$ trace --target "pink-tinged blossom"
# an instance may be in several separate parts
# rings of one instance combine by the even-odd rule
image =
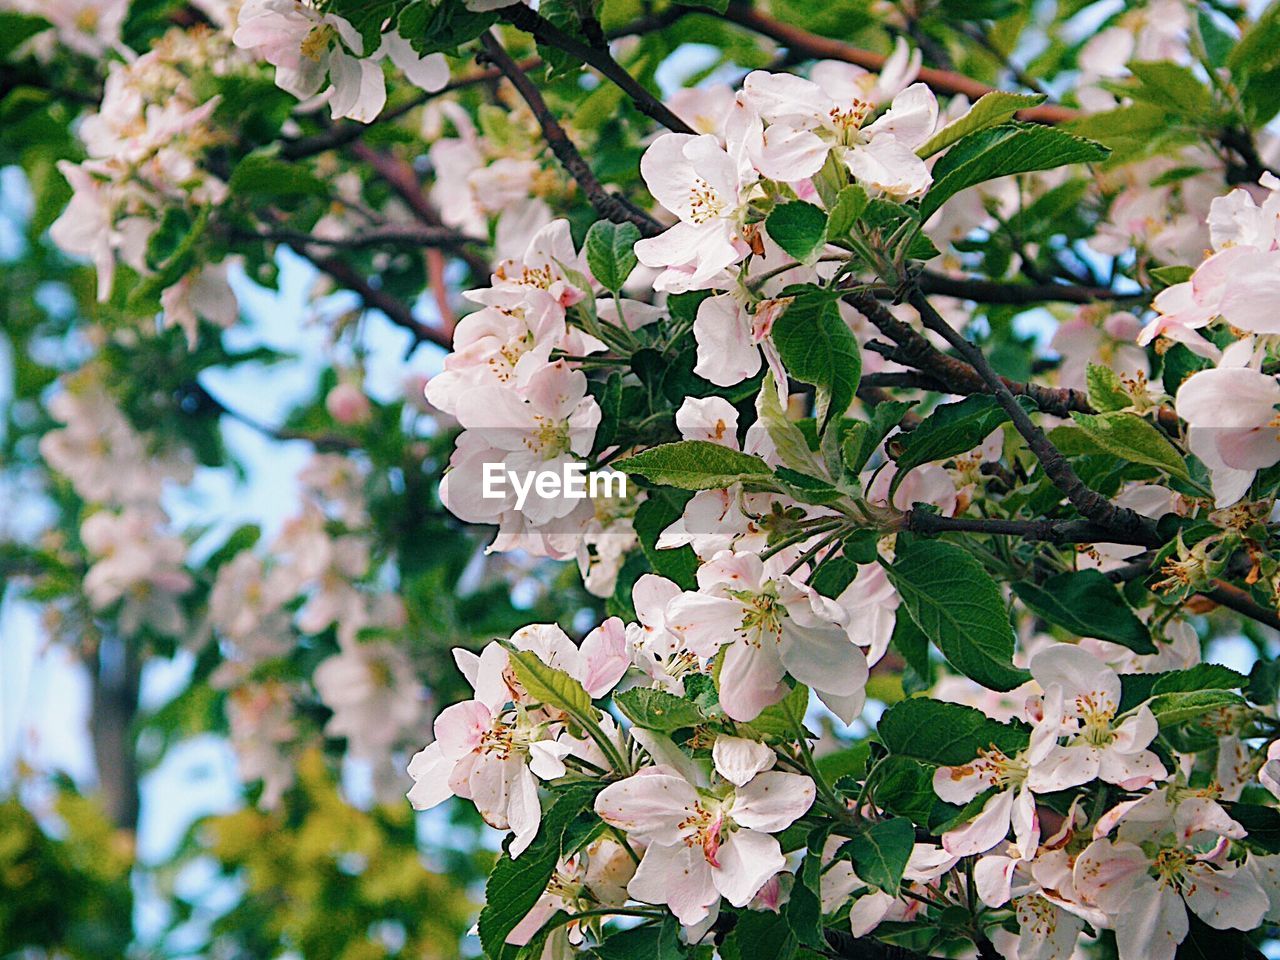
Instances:
[[[471,666],[469,678],[477,698],[446,707],[434,720],[434,741],[413,757],[407,770],[414,783],[407,796],[416,810],[430,809],[454,794],[473,801],[485,822],[498,829],[513,831],[510,853],[515,858],[529,846],[537,832],[541,814],[536,778],[553,779],[565,775],[564,759],[571,745],[555,740],[551,720],[534,716],[519,703],[523,692],[513,689],[508,674],[507,652],[498,644],[490,644]]]
[[[735,554],[724,551],[698,569],[698,592],[687,592],[668,606],[665,625],[691,647],[727,643],[719,680],[721,705],[730,718],[748,723],[764,709],[782,699],[788,689],[782,680],[788,674],[811,688],[847,724],[861,710],[868,670],[862,651],[851,642],[846,627],[846,616],[841,607],[784,573],[778,557],[763,562],[756,554]]]
[[[694,372],[718,386],[732,386],[755,375],[761,368],[762,351],[779,383],[787,382],[777,352],[769,338],[773,324],[791,302],[791,298],[767,300],[755,304],[754,312],[749,313],[735,295],[719,294],[708,298],[699,305],[693,327],[697,356]]]
[[[861,185],[900,201],[922,195],[932,181],[926,165],[913,151],[933,133],[937,120],[937,101],[925,84],[914,84],[895,96],[887,112],[869,125],[862,126],[876,106],[843,83],[832,83],[826,90],[820,83],[790,75],[754,71],[744,80],[743,92],[767,124],[755,163],[766,178],[787,181],[803,180],[818,174],[831,150]],[[823,73],[814,79],[821,81],[829,78]]]
[[[204,266],[185,275],[177,282],[164,290],[160,297],[166,326],[176,326],[184,331],[189,348],[194,349],[198,339],[199,321],[203,320],[221,329],[231,328],[239,319],[239,304],[227,278],[227,266],[224,262]]]
[[[494,522],[505,512],[517,509],[513,482],[504,483],[505,497],[486,496],[485,465],[499,464],[522,480],[547,471],[559,474],[590,451],[602,410],[588,393],[586,377],[560,360],[533,373],[522,396],[497,384],[480,385],[468,394],[468,402],[457,411],[459,421],[467,431],[459,440],[450,471],[441,483],[441,498],[454,515],[473,522]],[[566,517],[580,501],[548,493],[533,484],[520,510],[534,525]]]
[[[526,915],[507,936],[506,942],[518,946],[526,946],[558,910],[571,915],[602,906],[620,906],[628,900],[626,887],[635,872],[635,862],[625,848],[613,838],[603,837],[594,841],[584,849],[560,860],[545,891]],[[581,921],[572,920],[552,932],[551,936],[564,935],[566,945],[580,945],[585,937]],[[570,952],[566,950],[550,952],[550,956],[564,956]],[[553,945],[549,938],[548,949]]]
[[[1121,680],[1117,674],[1088,651],[1069,644],[1054,644],[1032,658],[1030,668],[1033,677],[1045,691],[1042,719],[1038,722],[1037,736],[1043,728],[1068,741],[1063,745],[1055,745],[1033,765],[1028,775],[1028,784],[1035,792],[1053,792],[1099,779],[1134,791],[1168,775],[1156,755],[1146,749],[1158,732],[1155,717],[1144,703],[1120,719]]]
[[[318,664],[313,676],[313,682],[322,702],[333,712],[325,727],[326,736],[347,738],[349,755],[380,763],[384,763],[391,749],[408,735],[422,715],[425,704],[425,694],[404,651],[390,643],[354,643]]]
[[[248,0],[238,14],[238,25],[232,39],[237,46],[254,52],[276,68],[276,85],[300,99],[307,99],[319,93],[327,77],[330,83],[329,101],[333,119],[344,117],[366,123],[376,119],[386,101],[385,79],[380,64],[371,58],[360,59],[365,52],[362,37],[347,20],[335,14],[325,14],[304,0]]]
[[[639,867],[627,888],[632,898],[643,902],[668,905],[683,925],[694,925],[705,919],[722,896],[736,907],[746,907],[771,877],[787,864],[777,840],[771,836],[791,825],[811,807],[816,793],[809,777],[777,771],[760,772],[738,787],[729,782],[714,789],[701,789],[671,766],[654,766],[605,788],[596,799],[595,810],[604,821],[649,844]]]
[[[1063,357],[1058,373],[1058,381],[1061,386],[1079,390],[1086,389],[1086,376],[1089,364],[1098,364],[1108,367],[1125,379],[1147,378],[1151,371],[1146,351],[1134,343],[1142,328],[1142,322],[1131,313],[1122,311],[1109,314],[1098,322],[1095,311],[1083,307],[1073,318],[1062,323],[1055,333],[1050,346]]]
[[[1242,838],[1246,832],[1213,801],[1193,796],[1175,804],[1162,790],[1132,804],[1120,815],[1115,841],[1105,836],[1095,840],[1077,859],[1074,868],[1075,889],[1087,902],[1107,915],[1114,927],[1120,960],[1171,960],[1189,930],[1188,909],[1214,929],[1255,929],[1269,909],[1269,897],[1252,874],[1225,859],[1227,840]]]
[[[126,634],[132,634],[145,624],[166,635],[181,636],[185,629],[186,619],[178,603],[180,597],[192,588],[193,580],[184,567],[187,545],[179,538],[162,532],[163,516],[157,509],[130,507],[119,513],[104,510],[93,513],[81,524],[80,537],[93,562],[83,578],[83,589],[93,609],[103,610],[122,600],[119,616],[120,629]]]
[[[882,563],[859,564],[856,576],[837,598],[837,603],[846,611],[849,637],[861,647],[865,647],[868,666],[874,666],[882,658],[888,648],[896,622],[897,611],[902,599],[890,581]]]
[[[1177,413],[1188,425],[1188,445],[1210,470],[1217,507],[1229,506],[1244,497],[1257,471],[1280,461],[1280,415],[1275,407],[1280,403],[1280,384],[1275,377],[1246,366],[1229,366],[1225,364],[1216,368],[1200,371],[1188,378],[1179,388],[1175,402]]]
[[[634,664],[659,688],[676,695],[684,695],[684,677],[701,671],[705,662],[715,655],[719,648],[719,642],[700,643],[691,648],[667,626],[667,610],[671,603],[683,594],[681,588],[671,580],[652,574],[643,574],[636,582],[631,593],[638,622],[626,626],[626,637]]]
[[[743,259],[752,249],[743,235],[746,207],[758,176],[747,157],[744,134],[731,136],[727,150],[715,136],[672,133],[659,136],[643,155],[639,169],[651,193],[662,206],[677,216],[680,221],[658,236],[639,240],[633,249],[641,264],[662,270],[654,281],[654,289],[674,292],[708,288],[722,271]]]
[[[975,819],[964,826],[947,831],[942,838],[943,846],[949,853],[960,856],[984,853],[1004,841],[1012,827],[1019,852],[1027,860],[1033,856],[1040,842],[1040,824],[1029,779],[1029,772],[1048,755],[1056,743],[1054,731],[1042,725],[1036,729],[1029,747],[1011,757],[993,745],[980,751],[974,761],[958,766],[939,766],[934,773],[933,784],[935,793],[946,802],[964,806],[988,790],[995,790]]]
[[[867,936],[883,922],[906,922],[914,919],[924,911],[924,904],[919,898],[938,892],[932,888],[938,879],[958,863],[960,859],[934,844],[915,843],[903,874],[905,886],[916,897],[896,896],[880,890],[867,889],[853,901],[849,911],[850,931],[857,937]],[[856,874],[846,860],[825,872],[834,875],[829,884],[824,873],[823,901],[825,913],[829,904],[839,905],[843,898],[837,895],[842,890],[852,891],[868,886]]]
[[[416,809],[429,809],[453,795],[472,800],[487,823],[498,829],[510,829],[514,835],[509,848],[513,858],[525,850],[537,832],[540,814],[536,779],[551,780],[566,774],[565,757],[585,753],[598,767],[606,762],[586,745],[565,735],[563,718],[558,711],[532,705],[511,670],[506,649],[492,642],[478,655],[455,649],[455,661],[475,692],[474,699],[452,705],[441,712],[434,722],[435,741],[413,757],[407,771],[416,783],[407,796]],[[512,646],[533,653],[548,666],[567,673],[595,698],[610,692],[629,665],[622,622],[613,617],[595,630],[578,647],[554,624],[532,624],[511,635]],[[605,716],[603,725],[608,733],[613,727]]]

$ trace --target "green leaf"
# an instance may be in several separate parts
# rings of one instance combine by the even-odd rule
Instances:
[[[776,742],[793,740],[797,732],[797,726],[802,723],[808,708],[810,697],[810,690],[802,684],[797,683],[781,701],[766,708],[753,720],[748,724],[740,724],[751,733],[756,734],[759,738]]]
[[[1021,94],[1002,91],[992,91],[981,96],[964,115],[952,121],[939,130],[917,149],[917,155],[925,160],[966,136],[1011,120],[1019,110],[1038,105],[1047,98],[1041,94]]]
[[[1176,949],[1174,960],[1266,960],[1266,955],[1249,940],[1246,932],[1232,929],[1216,929],[1198,917],[1194,912],[1187,911],[1188,932]]]
[[[768,911],[743,911],[737,915],[737,922],[719,947],[723,960],[792,960],[797,951],[798,945],[789,925],[782,915]]]
[[[478,932],[486,956],[496,958],[503,955],[506,937],[525,916],[543,893],[561,856],[562,841],[570,825],[585,811],[589,811],[602,784],[577,784],[562,791],[544,814],[537,837],[515,861],[504,851],[489,876],[485,890],[485,904],[478,919]]]
[[[624,473],[638,475],[653,483],[688,490],[722,489],[738,482],[771,484],[774,472],[762,459],[709,441],[687,440],[658,446],[617,462],[615,467]]]
[[[931,673],[932,664],[929,658],[928,639],[908,613],[904,611],[896,617],[894,628],[889,644],[901,655],[907,666],[921,678],[927,680]]]
[[[231,192],[244,195],[267,195],[277,197],[328,196],[329,186],[305,166],[265,153],[251,153],[238,163],[232,173],[228,185]]]
[[[1119,375],[1109,367],[1091,363],[1087,367],[1086,377],[1087,395],[1090,405],[1100,412],[1112,412],[1132,405],[1133,401],[1124,387]]]
[[[846,236],[865,211],[869,203],[869,198],[864,188],[857,184],[851,184],[840,191],[827,218],[827,237],[834,239]]]
[[[616,293],[621,289],[638,262],[633,250],[634,245],[641,237],[638,228],[632,223],[617,224],[607,221],[598,221],[592,225],[586,236],[584,247],[588,265],[592,275],[605,288]]]
[[[594,710],[590,696],[578,681],[564,672],[548,666],[532,651],[509,650],[508,654],[517,679],[534,700],[566,712],[576,717],[586,716],[591,717]]]
[[[758,421],[764,424],[765,428],[777,451],[782,464],[794,471],[813,477],[822,477],[824,469],[810,448],[803,432],[786,414],[781,403],[773,373],[769,371],[766,375],[756,402]]]
[[[1010,690],[1029,679],[1026,671],[1013,667],[1014,636],[999,588],[975,558],[959,546],[941,541],[899,539],[895,561],[885,569],[912,618],[957,670],[986,687],[1001,691]]]
[[[471,12],[463,3],[441,2],[437,0],[415,0],[401,11],[398,21],[398,32],[409,41],[417,53],[422,56],[437,52],[455,53],[458,47],[478,37],[497,21],[499,15],[495,11]]]
[[[1056,575],[1038,585],[1029,581],[1012,584],[1013,592],[1035,614],[1081,637],[1091,637],[1118,643],[1140,654],[1152,654],[1157,652],[1147,627],[1134,613],[1124,600],[1117,587],[1097,570],[1090,569]]]
[[[1225,690],[1199,690],[1201,691],[1176,692],[1159,694],[1148,700],[1148,705],[1161,727],[1172,726],[1202,717],[1214,710],[1224,707],[1244,706],[1247,702],[1241,695]]]
[[[1243,32],[1240,41],[1226,58],[1234,81],[1255,125],[1261,125],[1272,119],[1280,108],[1280,5],[1271,2],[1261,13],[1255,23]]]
[[[820,430],[824,430],[832,417],[842,417],[853,401],[861,374],[861,355],[857,340],[840,315],[836,298],[831,293],[815,286],[806,286],[794,294],[794,300],[774,323],[772,334],[774,343],[788,372],[797,379],[818,387],[826,402]]]
[[[1127,66],[1134,78],[1134,82],[1124,85],[1124,91],[1136,100],[1150,102],[1200,123],[1204,122],[1212,112],[1212,99],[1209,91],[1190,68],[1167,61],[1152,61],[1148,62],[1130,62]]]
[[[41,17],[10,11],[2,11],[0,15],[0,60],[6,60],[22,44],[31,37],[51,27],[50,22]]]
[[[884,809],[897,815],[906,817],[917,823],[926,824],[932,819],[935,809],[941,805],[932,786],[933,768],[910,757],[890,754],[877,763],[873,794],[874,802]],[[953,813],[955,807],[943,807]]]
[[[879,737],[891,754],[909,758],[930,764],[953,766],[963,765],[974,759],[980,750],[996,747],[1011,757],[1027,746],[1029,735],[1027,728],[995,721],[976,709],[958,704],[923,698],[910,698],[893,705],[882,716],[877,727]]]
[[[685,949],[680,940],[680,925],[673,916],[667,916],[661,924],[638,927],[612,934],[602,941],[593,951],[600,960],[678,960],[685,956]]]
[[[1102,449],[1122,459],[1155,467],[1179,479],[1190,480],[1185,460],[1172,444],[1148,421],[1133,413],[1115,412],[1093,415],[1072,412],[1072,417],[1085,433]]]
[[[883,401],[875,405],[870,422],[856,421],[848,424],[841,446],[843,464],[850,479],[855,479],[889,433],[900,424],[903,418],[913,405],[915,401]]]
[[[1248,677],[1221,664],[1201,663],[1187,669],[1149,674],[1126,674],[1121,676],[1122,692],[1120,708],[1125,713],[1155,695],[1168,693],[1242,689],[1248,684]]]
[[[956,402],[940,405],[913,430],[903,436],[901,452],[895,459],[898,469],[892,485],[894,489],[910,469],[925,463],[943,460],[970,451],[982,443],[991,432],[1010,419],[993,395],[976,394]],[[1035,409],[1035,401],[1024,397],[1017,401],[1029,412]]]
[[[794,201],[779,205],[771,211],[766,220],[766,228],[769,235],[785,252],[798,261],[807,264],[815,260],[827,238],[827,215],[819,206],[803,201]]]
[[[657,549],[657,541],[663,531],[681,517],[688,494],[669,490],[653,490],[637,509],[632,523],[643,552],[654,572],[673,581],[686,590],[696,590],[696,573],[699,563],[696,555],[690,546]]]
[[[805,859],[796,874],[790,898],[782,910],[794,937],[804,946],[816,949],[826,948],[822,924],[821,893],[822,852],[833,825],[829,823],[811,830],[807,839]]]
[[[1097,142],[1073,135],[1054,127],[1011,122],[968,135],[955,144],[936,164],[933,171],[933,185],[921,202],[920,219],[925,221],[948,199],[968,187],[1007,175],[1054,168],[1075,163],[1101,161],[1109,155],[1109,150]]]
[[[614,695],[613,700],[623,714],[637,726],[646,729],[665,732],[696,726],[707,720],[698,706],[690,701],[661,690],[646,688],[634,688]]]
[[[892,895],[896,895],[915,842],[915,830],[910,820],[900,817],[873,823],[847,843],[855,872],[860,879]]]
[[[1154,267],[1149,271],[1151,276],[1163,286],[1170,286],[1189,281],[1194,272],[1193,267],[1178,265]]]

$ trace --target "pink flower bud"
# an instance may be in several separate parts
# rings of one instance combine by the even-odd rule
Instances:
[[[348,383],[340,383],[329,392],[325,401],[326,409],[335,420],[344,425],[355,425],[367,422],[371,414],[371,406],[369,400],[356,385]]]

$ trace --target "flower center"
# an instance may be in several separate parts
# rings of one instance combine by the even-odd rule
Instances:
[[[539,415],[535,415],[536,428],[524,441],[525,446],[532,452],[539,455],[545,460],[549,460],[569,450],[570,446],[567,423],[555,420]]]
[[[833,126],[845,133],[859,130],[871,110],[871,104],[858,98],[853,98],[845,109],[834,105],[829,112],[829,117]]]
[[[328,50],[336,36],[336,29],[331,24],[321,24],[311,30],[301,43],[300,50],[301,54],[314,62],[319,62],[321,58]]]
[[[785,612],[779,603],[777,598],[769,594],[754,594],[742,592],[734,592],[735,597],[743,602],[744,607],[743,616],[738,629],[748,642],[759,647],[767,640],[777,644],[781,637],[781,622]]]
[[[679,828],[684,831],[683,842],[690,847],[697,845],[701,846],[707,861],[711,866],[719,868],[718,851],[730,824],[720,805],[713,801],[700,801],[694,803],[693,812],[678,824]]]
[[[727,205],[715,189],[704,179],[700,177],[696,177],[690,191],[690,204],[691,208],[690,217],[693,223],[700,224],[722,216],[727,209]]]

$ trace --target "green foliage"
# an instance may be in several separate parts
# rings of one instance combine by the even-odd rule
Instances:
[[[620,289],[638,262],[632,248],[640,236],[638,228],[632,223],[616,224],[607,221],[597,221],[587,233],[584,248],[588,265],[594,278],[607,289],[616,293]]]
[[[769,483],[774,472],[758,457],[740,452],[710,441],[690,440],[658,446],[617,462],[616,467],[623,472],[640,476],[652,483],[676,487],[686,490],[700,490],[724,488],[739,482]]]
[[[998,587],[978,562],[962,548],[942,541],[899,540],[895,561],[885,568],[911,617],[956,669],[990,689],[1010,690],[1027,680],[1027,674],[1011,664],[1015,638]]]
[[[847,843],[849,854],[857,876],[872,886],[892,895],[896,895],[915,842],[915,830],[910,820],[899,817],[869,824]]]
[[[809,264],[816,259],[827,239],[827,214],[819,206],[803,201],[793,201],[776,206],[769,214],[765,222],[770,237],[788,254],[800,263]]]
[[[1189,479],[1185,460],[1173,446],[1150,422],[1135,414],[1124,412],[1112,412],[1095,415],[1073,413],[1072,417],[1089,439],[1106,452],[1130,461],[1155,467],[1170,475],[1184,480]]]
[[[833,417],[841,417],[852,402],[861,376],[861,353],[857,341],[840,316],[837,301],[831,292],[811,286],[784,292],[795,298],[773,325],[773,340],[788,372],[798,380],[815,385],[820,389],[819,417],[823,430]]]
[[[562,855],[570,851],[565,849],[566,836],[577,819],[590,809],[600,785],[587,784],[568,788],[558,793],[553,803],[544,812],[538,835],[526,850],[514,860],[504,851],[490,874],[485,889],[485,903],[477,923],[480,940],[488,957],[499,958],[515,951],[504,943],[508,934],[533,906],[544,891]]]
[[[994,747],[1012,757],[1027,745],[1029,735],[1025,727],[997,722],[971,707],[923,698],[905,699],[891,707],[883,714],[878,726],[879,737],[891,754],[933,765],[960,766],[973,760],[980,750]]]
[[[657,689],[637,688],[614,695],[614,703],[631,722],[640,727],[661,732],[669,732],[698,725],[706,719],[699,707],[688,700]]]
[[[969,451],[981,444],[992,431],[1008,421],[1009,416],[992,395],[978,394],[956,402],[940,405],[903,439],[901,450],[895,458],[898,469],[893,485],[895,489],[909,470],[923,463],[942,461]],[[1029,412],[1035,408],[1035,403],[1028,398],[1019,398],[1019,404]]]
[[[1002,91],[993,91],[980,97],[964,115],[946,124],[917,149],[917,154],[923,158],[930,157],[967,136],[1011,120],[1018,111],[1044,102],[1046,98],[1043,94],[1019,94]]]
[[[1024,581],[1013,584],[1013,590],[1021,601],[1037,615],[1082,637],[1093,637],[1121,644],[1141,654],[1149,654],[1157,652],[1147,627],[1133,612],[1121,595],[1117,587],[1096,569],[1057,574],[1040,584]]]
[[[932,186],[921,203],[920,216],[925,220],[948,199],[968,187],[1003,176],[1053,168],[1076,163],[1096,162],[1106,159],[1109,151],[1102,144],[1047,126],[1010,122],[969,134],[957,142],[934,166]]]

